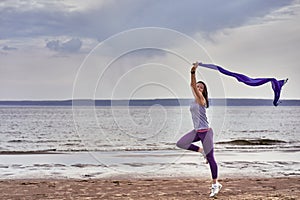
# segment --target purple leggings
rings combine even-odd
[[[211,128],[204,132],[198,132],[195,130],[193,130],[184,135],[177,143],[177,147],[193,151],[198,152],[199,148],[199,147],[191,143],[196,142],[201,140],[203,147],[204,152],[205,152],[208,163],[209,163],[212,177],[212,179],[217,179],[218,175],[218,169],[217,164],[214,157],[213,137],[213,136],[213,131]]]

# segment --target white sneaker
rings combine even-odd
[[[211,192],[210,197],[214,197],[218,194],[222,187],[222,185],[221,184],[217,182],[216,184],[212,184]]]

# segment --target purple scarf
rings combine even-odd
[[[219,66],[211,64],[207,64],[199,63],[199,67],[200,66],[212,69],[217,70],[222,73],[226,75],[234,77],[239,81],[244,83],[250,86],[258,86],[264,84],[268,82],[271,82],[273,91],[274,91],[274,96],[273,105],[276,106],[278,105],[278,101],[280,97],[280,94],[282,86],[286,83],[288,79],[284,80],[277,80],[274,78],[250,78],[242,74],[231,72]]]

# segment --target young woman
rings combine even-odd
[[[194,95],[194,100],[190,106],[190,110],[194,126],[194,129],[186,134],[178,141],[176,145],[180,148],[202,153],[205,156],[210,167],[212,178],[212,185],[210,197],[216,196],[223,186],[217,181],[218,173],[218,167],[214,157],[213,138],[213,130],[209,126],[206,114],[206,110],[209,106],[208,95],[207,88],[204,82],[200,81],[196,82],[195,73],[199,63],[197,62],[192,65],[191,71],[191,85],[192,91]],[[196,142],[201,140],[203,148],[200,147],[193,144],[192,143]]]

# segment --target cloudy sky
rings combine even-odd
[[[189,83],[190,63],[196,60],[220,65],[229,70],[246,74],[251,77],[274,77],[280,79],[290,78],[282,92],[282,99],[300,99],[299,85],[300,29],[300,0],[275,0],[271,1],[251,0],[230,0],[225,2],[221,0],[190,0],[184,1],[164,0],[160,1],[144,0],[87,0],[83,1],[61,0],[0,0],[0,100],[19,100],[30,99],[34,100],[84,98],[162,98],[169,97],[192,98]],[[197,76],[208,83],[210,97],[245,98],[273,98],[270,83],[256,88],[243,85],[233,79],[205,69],[199,69]]]

